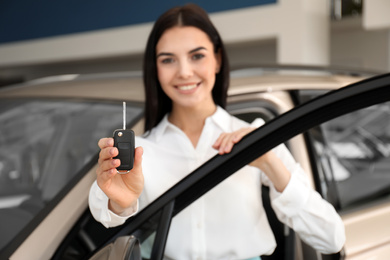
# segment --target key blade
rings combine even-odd
[[[126,130],[126,102],[123,102],[123,129]]]

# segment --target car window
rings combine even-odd
[[[101,137],[110,136],[116,128],[122,128],[122,103],[92,102],[78,100],[30,99],[1,99],[0,104],[0,234],[0,250],[4,247],[36,217],[45,217],[39,212],[48,212],[47,208],[61,191],[77,176],[81,169],[95,157],[99,150],[97,143]],[[140,117],[142,113],[142,107],[137,104],[127,104],[127,122],[129,123]]]
[[[251,100],[253,101],[240,102],[232,103],[227,106],[229,113],[240,119],[249,123],[251,123],[255,120],[259,118],[263,119],[266,122],[274,118],[278,113],[274,106],[268,102],[264,100]]]
[[[390,102],[386,102],[381,104],[362,109],[331,120],[309,131],[315,150],[319,171],[322,175],[322,187],[326,194],[332,197],[330,200],[336,207],[342,210],[349,209],[386,198],[390,197],[390,175],[389,171],[390,161]]]

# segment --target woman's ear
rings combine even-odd
[[[219,50],[215,53],[216,63],[216,73],[217,75],[220,71],[222,63],[222,58],[221,49],[217,49]]]

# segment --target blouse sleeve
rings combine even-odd
[[[291,178],[287,186],[283,192],[279,193],[274,187],[272,183],[264,173],[261,173],[262,183],[270,187],[270,192],[271,204],[279,220],[294,230],[304,242],[320,252],[326,254],[339,252],[345,244],[345,229],[342,220],[332,205],[322,198],[319,193],[312,189],[305,173],[301,166],[295,160],[285,145],[281,144],[272,150],[283,162],[291,174]],[[265,122],[260,118],[252,121],[251,126],[256,127],[262,126]]]
[[[136,205],[128,209],[120,215],[114,213],[108,209],[108,198],[104,192],[100,188],[95,180],[90,189],[89,198],[89,207],[92,214],[95,220],[103,224],[106,228],[113,227],[121,225],[130,217],[134,215],[138,212],[138,199]]]
[[[284,144],[272,149],[276,154],[284,163],[287,168],[291,173],[291,178],[285,190],[281,193],[278,192],[264,173],[261,173],[263,183],[270,187],[271,204],[279,220],[294,230],[304,242],[311,246],[320,252],[326,254],[339,252],[342,248],[345,242],[345,232],[344,225],[340,217],[332,205],[325,200],[314,190],[310,187],[307,176],[301,166],[296,162]]]

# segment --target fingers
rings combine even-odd
[[[142,159],[143,151],[142,147],[137,147],[134,152],[134,163],[133,168],[128,174],[118,174],[117,169],[120,165],[120,160],[112,158],[118,155],[118,149],[110,146],[111,145],[104,142],[108,141],[103,139],[99,141],[99,146],[103,147],[100,152],[99,165],[96,171],[97,177],[97,184],[108,197],[110,202],[120,206],[123,209],[127,208],[134,203],[143,190],[144,180],[142,172]]]
[[[120,161],[119,159],[115,159],[109,158],[110,159],[103,160],[99,159],[98,167],[96,172],[97,174],[97,179],[100,181],[106,182],[107,180],[111,178],[117,173],[116,168],[120,166]]]
[[[115,147],[108,147],[101,149],[101,150],[99,154],[99,162],[103,162],[103,161],[117,156],[119,152],[117,148]]]
[[[113,138],[102,138],[98,141],[98,145],[100,149],[103,149],[107,147],[112,147],[114,146],[114,142]]]
[[[114,157],[118,155],[118,149],[114,147],[113,146],[114,143],[112,138],[103,138],[98,141],[98,145],[101,149],[100,154],[99,152],[98,168],[96,171],[98,183],[103,185],[104,184],[108,182],[116,173],[116,169],[120,164],[120,160],[116,159],[111,159]]]
[[[109,186],[109,183],[111,180],[117,173],[115,168],[112,168],[106,171],[102,171],[99,167],[96,172],[97,176],[97,181],[99,186],[103,191],[104,189],[104,187]]]
[[[229,133],[221,134],[221,138],[218,149],[219,154],[223,154],[231,152],[232,149],[234,144],[233,141],[233,140],[235,137],[235,132],[231,133]]]
[[[116,173],[116,168],[120,166],[120,160],[118,159],[108,159],[110,160],[106,160],[101,163],[100,163],[99,167],[101,171],[101,172],[105,172],[110,170],[113,169],[114,169]]]
[[[101,154],[102,154],[100,159],[99,160],[99,166],[97,171],[98,175],[105,175],[105,178],[110,178],[117,173],[117,169],[116,168],[120,166],[120,160],[118,159],[112,159],[112,157],[114,157],[118,154],[118,150],[115,148],[107,148],[103,150],[102,149]],[[142,172],[142,162],[143,148],[138,146],[135,150],[134,159],[134,163],[132,171]]]
[[[240,141],[243,137],[255,129],[256,128],[249,127],[247,128],[243,128],[237,131],[230,133],[222,133],[216,141],[213,146],[214,149],[218,150],[218,153],[221,154],[230,153],[234,145]]]

